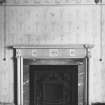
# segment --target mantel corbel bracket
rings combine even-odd
[[[86,57],[91,58],[92,57],[91,50],[94,46],[95,45],[85,44],[84,43],[84,47],[86,50]]]

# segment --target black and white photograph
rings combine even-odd
[[[105,105],[105,0],[0,0],[0,105]]]

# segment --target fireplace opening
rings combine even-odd
[[[52,104],[61,103],[59,102],[63,100],[63,85],[54,83],[46,83],[44,86],[43,92],[44,90],[43,95],[44,101],[46,101],[46,103],[54,103]]]
[[[29,76],[29,104],[32,105],[78,105],[78,66],[76,65],[30,65],[29,70],[30,68],[29,73],[30,73]]]

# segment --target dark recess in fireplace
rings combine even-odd
[[[30,65],[30,105],[78,105],[78,66],[76,65]]]

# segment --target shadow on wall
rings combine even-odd
[[[5,1],[7,0],[0,0],[0,5],[1,5],[7,2]]]
[[[105,103],[95,102],[97,103],[92,103],[92,105],[105,105]]]

